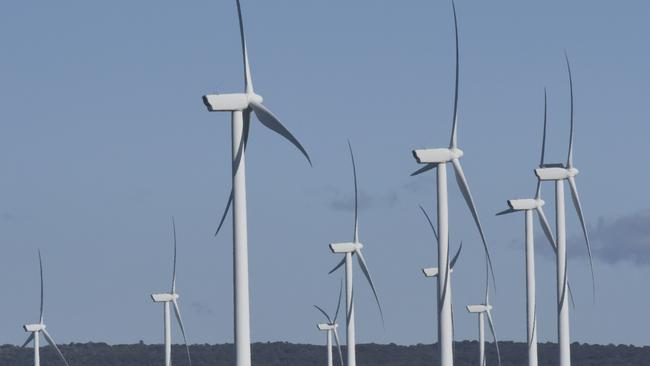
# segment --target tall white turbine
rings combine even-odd
[[[362,252],[363,244],[359,242],[358,211],[358,191],[356,170],[356,166],[351,145],[348,140],[353,169],[355,198],[354,205],[354,231],[353,242],[343,243],[334,243],[329,245],[330,249],[333,253],[346,255],[340,263],[329,272],[331,274],[345,264],[346,284],[346,340],[347,362],[347,366],[356,366],[356,344],[354,312],[353,269],[353,264],[352,257],[356,255],[358,263],[372,290],[383,322],[383,313],[375,287],[373,282],[366,262]]]
[[[23,326],[24,330],[30,334],[22,346],[22,348],[26,347],[30,342],[34,341],[34,366],[40,366],[40,334],[42,333],[44,337],[49,344],[56,352],[65,365],[68,366],[68,363],[53,339],[47,331],[44,322],[44,280],[42,260],[40,249],[38,252],[39,259],[40,275],[40,312],[39,323],[35,324],[28,324]]]
[[[245,93],[205,95],[203,100],[209,111],[224,112],[232,112],[232,189],[215,236],[219,231],[232,204],[233,208],[233,241],[234,302],[236,366],[251,366],[250,337],[250,314],[248,268],[248,253],[245,164],[245,157],[252,111],[263,125],[286,138],[300,150],[311,164],[310,158],[305,150],[295,137],[286,129],[275,115],[262,104],[263,98],[254,91],[250,68],[245,36],[240,1],[236,0],[237,6],[243,55],[245,89]]]
[[[497,354],[498,365],[501,365],[501,356],[493,320],[491,312],[493,308],[489,301],[489,272],[487,262],[486,265],[486,281],[485,302],[482,304],[466,306],[469,313],[478,314],[479,342],[479,366],[487,366],[487,362],[485,354],[485,328],[484,326],[485,316],[487,316],[489,327],[495,343]]]
[[[525,218],[526,288],[527,320],[528,366],[538,366],[537,327],[536,286],[533,222],[533,216],[536,211],[541,226],[550,244],[555,252],[557,252],[556,244],[549,224],[543,209],[545,203],[541,197],[541,182],[538,181],[535,198],[531,199],[520,199],[508,200],[509,209],[503,211],[497,214],[498,216],[517,212],[525,212]],[[544,165],[547,119],[547,96],[545,90],[544,97],[544,123],[542,149],[540,167]]]
[[[173,238],[174,250],[173,273],[171,288],[171,292],[167,293],[152,294],[151,297],[154,302],[159,303],[163,303],[164,307],[164,340],[165,366],[172,366],[171,355],[171,347],[172,343],[171,334],[171,307],[173,306],[175,315],[183,336],[188,359],[188,364],[191,366],[192,362],[191,361],[190,352],[185,330],[182,320],[180,310],[178,303],[179,294],[176,291],[176,271],[177,249],[177,244],[175,222],[172,217]]]
[[[585,238],[591,269],[593,291],[595,300],[595,281],[591,249],[585,220],[579,196],[575,179],[579,172],[574,166],[573,157],[574,111],[573,83],[570,64],[567,54],[565,54],[567,68],[569,77],[570,95],[570,133],[569,150],[566,165],[560,164],[546,164],[534,171],[540,181],[555,181],[556,197],[556,218],[557,252],[556,258],[557,274],[557,296],[558,322],[559,366],[571,366],[570,348],[569,315],[569,307],[568,300],[570,293],[567,269],[566,244],[565,205],[564,196],[564,181],[568,180],[574,205],[581,223],[582,230]]]
[[[411,175],[416,175],[437,168],[437,206],[439,236],[438,253],[438,323],[439,357],[441,366],[453,366],[453,326],[451,300],[445,294],[445,284],[450,268],[448,257],[449,246],[448,239],[448,202],[446,166],[450,162],[454,170],[458,186],[470,210],[481,237],[491,274],[494,277],[490,255],[482,227],[470,189],[460,162],[464,152],[458,148],[457,136],[458,116],[459,82],[459,43],[457,19],[455,6],[452,0],[454,20],[456,53],[455,86],[451,141],[448,148],[428,149],[413,150],[413,154],[417,162],[426,165]]]
[[[331,318],[327,312],[320,307],[316,305],[313,306],[322,313],[327,320],[327,323],[319,323],[317,326],[320,331],[326,332],[327,362],[327,366],[333,366],[333,354],[332,350],[333,342],[333,335],[337,348],[339,357],[340,365],[344,366],[343,356],[340,344],[340,340],[337,329],[338,325],[337,320],[340,308],[343,288],[341,283],[337,305],[334,318]]]

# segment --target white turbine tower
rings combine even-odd
[[[441,366],[453,366],[453,329],[452,310],[450,298],[445,295],[445,283],[450,267],[448,253],[449,249],[448,234],[448,201],[446,168],[448,163],[452,164],[455,173],[458,186],[470,210],[481,237],[491,274],[494,277],[489,251],[482,227],[469,186],[460,162],[464,152],[458,148],[457,136],[458,118],[459,74],[459,46],[458,27],[455,6],[452,0],[454,19],[456,54],[455,87],[453,110],[453,124],[450,144],[448,148],[428,149],[421,149],[412,151],[418,163],[427,165],[411,175],[416,175],[437,168],[437,206],[439,236],[438,243],[438,322],[439,356]]]
[[[362,252],[363,245],[359,241],[358,212],[358,191],[356,170],[356,166],[352,149],[349,140],[348,143],[352,162],[354,181],[354,221],[354,233],[353,242],[343,243],[334,243],[329,245],[330,249],[333,253],[345,254],[343,260],[333,269],[328,273],[332,273],[345,264],[346,286],[346,340],[347,362],[347,366],[356,366],[356,347],[354,311],[353,272],[353,264],[352,257],[356,255],[358,263],[371,288],[383,322],[383,313],[375,287],[373,282],[366,262]]]
[[[188,364],[191,366],[191,358],[184,325],[183,324],[179,307],[178,302],[179,295],[176,291],[176,270],[177,248],[176,231],[174,219],[172,218],[173,237],[174,249],[173,273],[171,291],[167,293],[152,294],[151,297],[154,302],[159,303],[163,303],[164,307],[164,340],[165,362],[165,366],[172,366],[171,355],[171,348],[172,344],[171,333],[171,307],[173,306],[174,312],[183,336],[188,359]]]
[[[34,366],[40,366],[40,334],[42,333],[44,337],[49,344],[56,352],[65,365],[68,366],[68,363],[53,339],[47,331],[44,322],[44,281],[42,260],[40,250],[38,252],[39,259],[40,275],[40,312],[39,323],[35,324],[23,325],[24,330],[30,334],[22,346],[22,348],[26,347],[30,342],[34,341]]]
[[[575,179],[579,172],[574,166],[573,155],[574,113],[573,81],[568,56],[565,54],[570,86],[570,137],[568,157],[566,165],[560,164],[546,164],[534,171],[540,181],[554,181],[556,197],[556,218],[557,252],[556,258],[557,272],[557,296],[558,322],[559,366],[571,366],[570,348],[569,315],[569,308],[568,299],[570,294],[567,269],[566,244],[566,233],[564,187],[565,179],[569,182],[573,202],[580,220],[587,247],[591,271],[593,291],[595,300],[595,281],[591,249],[585,220],[579,196]]]
[[[488,265],[486,262],[486,283],[485,302],[482,304],[466,306],[469,313],[478,314],[479,342],[479,366],[487,366],[487,361],[485,355],[485,328],[484,324],[485,320],[485,316],[487,316],[489,327],[495,343],[497,354],[498,365],[501,365],[501,357],[493,319],[491,313],[493,308],[489,301],[489,274]]]
[[[550,244],[555,252],[557,252],[556,244],[550,226],[542,208],[545,203],[541,197],[541,182],[538,181],[535,198],[531,199],[516,199],[508,201],[509,209],[502,211],[496,215],[503,215],[518,212],[525,212],[526,270],[526,288],[527,322],[528,366],[538,366],[537,330],[536,282],[535,267],[534,240],[533,227],[533,216],[536,211],[541,226]],[[547,119],[547,96],[545,90],[544,97],[544,124],[540,168],[544,165]]]
[[[333,336],[337,346],[340,363],[341,366],[344,366],[344,362],[340,344],[340,340],[337,329],[338,327],[337,320],[340,308],[342,296],[342,281],[341,284],[334,318],[331,318],[328,313],[315,304],[314,307],[322,313],[327,320],[327,323],[321,323],[317,325],[318,329],[326,333],[327,361],[327,366],[333,366],[333,355],[332,348],[333,344],[332,340]]]
[[[202,98],[209,111],[232,112],[232,189],[216,235],[219,231],[232,204],[233,208],[234,302],[236,366],[251,366],[250,341],[250,315],[248,265],[247,217],[246,208],[245,154],[249,132],[252,111],[263,125],[286,138],[300,150],[311,164],[310,158],[300,143],[281,123],[276,116],[262,104],[263,98],[254,92],[246,43],[240,1],[236,0],[237,6],[243,55],[245,89],[245,93],[207,95]]]

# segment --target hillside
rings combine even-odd
[[[71,366],[158,366],[163,364],[161,345],[149,345],[141,344],[112,346],[102,343],[73,344],[60,346]],[[364,344],[357,347],[358,363],[362,365],[383,366],[429,366],[438,364],[434,361],[434,345],[419,345],[411,346]],[[325,365],[325,347],[277,342],[275,343],[257,343],[253,345],[253,366],[318,366]],[[650,365],[650,347],[583,345],[574,342],[572,349],[574,364],[581,366],[615,366]],[[192,345],[191,350],[193,366],[233,365],[233,345]],[[32,349],[21,349],[15,346],[0,346],[0,366],[33,366]],[[503,366],[519,366],[526,363],[526,345],[521,343],[501,342],[501,346]],[[477,364],[478,342],[456,342],[456,366],[473,366]],[[549,366],[554,365],[556,344],[540,344],[540,365]],[[49,366],[63,365],[49,347],[44,347],[41,352],[42,364]],[[187,365],[183,346],[173,346],[174,365],[179,366]],[[496,365],[494,346],[488,345],[489,365]]]

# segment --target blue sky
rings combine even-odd
[[[150,302],[149,294],[169,288],[171,272],[171,215],[176,217],[179,239],[179,291],[188,333],[193,343],[232,341],[232,272],[230,220],[219,238],[211,237],[230,186],[230,140],[229,115],[207,113],[200,99],[204,93],[241,91],[243,79],[234,1],[105,1],[5,2],[0,7],[0,98],[2,102],[0,144],[0,244],[0,284],[5,293],[0,320],[0,343],[21,343],[25,336],[20,326],[38,318],[37,248],[42,248],[46,267],[46,321],[57,341],[162,342],[162,308]],[[433,175],[409,178],[416,165],[411,155],[412,148],[445,146],[450,137],[454,39],[449,1],[243,1],[255,88],[308,149],[315,164],[311,169],[293,147],[257,123],[253,127],[247,161],[253,339],[322,343],[314,324],[321,320],[312,303],[334,308],[340,277],[326,274],[338,259],[327,250],[328,242],[352,239],[352,214],[345,202],[352,199],[352,181],[346,141],[350,137],[356,152],[362,201],[361,238],[386,311],[385,331],[366,283],[357,282],[358,335],[361,342],[425,343],[435,341],[434,282],[423,279],[418,268],[435,264],[434,242],[417,206],[435,207]],[[576,101],[576,164],[581,171],[579,186],[596,248],[597,302],[592,304],[589,273],[576,215],[569,210],[570,275],[578,305],[572,316],[572,337],[578,342],[647,344],[646,325],[642,320],[650,302],[648,294],[650,219],[645,158],[649,153],[650,54],[646,48],[650,5],[644,1],[550,1],[533,4],[510,0],[484,1],[458,0],[461,43],[460,144],[466,153],[463,162],[492,248],[498,287],[494,300],[497,329],[502,340],[525,340],[523,217],[494,217],[508,198],[532,196],[535,186],[533,170],[539,155],[544,86],[549,92],[549,160],[564,160],[568,141],[568,87],[562,52],[567,51],[573,61]],[[454,276],[457,339],[475,339],[475,319],[463,307],[481,300],[484,279],[479,238],[457,189],[450,189],[451,237],[466,244]],[[542,341],[555,340],[554,267],[547,245],[538,239],[539,332]],[[552,217],[551,186],[544,188]]]

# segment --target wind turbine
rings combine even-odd
[[[349,149],[352,163],[354,180],[354,231],[353,242],[343,243],[333,243],[329,245],[330,249],[332,253],[345,255],[341,262],[329,272],[331,274],[345,264],[346,284],[346,340],[347,362],[347,366],[356,366],[356,350],[354,308],[353,273],[353,264],[352,257],[356,255],[358,263],[371,288],[383,322],[383,313],[376,290],[365,259],[362,253],[363,244],[359,242],[358,207],[358,190],[355,159],[350,142],[348,141]]]
[[[573,83],[569,59],[567,54],[565,54],[566,63],[569,77],[570,95],[570,133],[569,150],[566,165],[561,164],[546,164],[534,171],[539,181],[555,181],[557,252],[556,258],[557,272],[557,298],[558,322],[559,366],[571,366],[570,350],[569,313],[569,306],[568,302],[569,292],[566,251],[566,230],[564,188],[564,181],[568,180],[574,205],[577,212],[585,239],[589,257],[592,279],[592,288],[595,300],[595,280],[591,250],[586,224],[579,196],[575,179],[579,172],[574,166],[573,155],[574,113],[574,106]]]
[[[152,294],[151,297],[154,302],[159,303],[163,303],[164,307],[164,318],[165,366],[172,366],[171,355],[171,347],[172,343],[171,336],[171,306],[173,306],[175,315],[181,330],[186,348],[189,366],[191,366],[191,360],[190,353],[184,326],[182,320],[178,303],[179,294],[176,291],[176,270],[177,246],[175,222],[172,217],[174,251],[173,272],[171,291],[167,293]]]
[[[320,307],[314,304],[314,307],[318,310],[324,315],[327,320],[327,323],[321,323],[317,325],[318,329],[327,333],[327,366],[333,366],[332,337],[333,334],[337,347],[339,356],[340,364],[343,366],[344,364],[340,341],[337,329],[338,327],[337,320],[340,308],[341,303],[343,286],[341,281],[341,283],[338,300],[334,318],[332,319],[327,312],[326,312]]]
[[[42,333],[44,337],[49,344],[56,352],[65,365],[68,366],[68,363],[53,339],[47,331],[44,322],[44,280],[42,259],[40,249],[38,252],[39,259],[40,273],[40,312],[39,323],[35,324],[28,324],[23,326],[24,330],[30,334],[25,342],[23,343],[22,348],[26,347],[30,342],[34,341],[34,366],[40,366],[40,334]]]
[[[494,322],[491,313],[493,308],[489,301],[489,275],[486,263],[486,283],[485,302],[482,304],[466,306],[469,313],[478,314],[479,340],[479,366],[487,366],[485,354],[485,325],[484,327],[485,316],[487,316],[489,327],[495,343],[497,353],[498,365],[501,365],[501,359],[499,347],[494,325]]]
[[[209,111],[224,112],[231,112],[232,118],[232,189],[215,236],[219,231],[231,206],[233,207],[234,303],[236,361],[237,366],[251,366],[250,343],[250,316],[248,266],[248,249],[246,199],[245,154],[249,133],[251,118],[251,113],[255,113],[258,120],[266,127],[281,135],[298,148],[307,159],[311,166],[311,161],[306,151],[294,136],[286,129],[275,115],[262,104],[263,98],[254,91],[244,30],[240,0],[236,0],[237,7],[243,56],[245,89],[245,93],[207,95],[202,98]]]
[[[541,181],[538,181],[535,198],[531,199],[520,199],[508,200],[509,209],[499,212],[496,216],[519,212],[525,212],[526,262],[526,287],[527,321],[528,363],[529,366],[538,366],[537,332],[536,289],[533,223],[533,214],[537,213],[540,224],[550,244],[555,252],[557,252],[557,247],[549,224],[543,209],[545,203],[541,197]],[[547,117],[547,95],[545,89],[544,96],[544,123],[541,158],[539,167],[544,167],[544,162],[546,137]]]
[[[456,263],[461,253],[463,244],[461,242],[457,251],[453,258],[450,262],[450,267],[447,278],[441,281],[445,283],[444,298],[449,297],[451,303],[451,275],[453,272]],[[437,278],[439,274],[439,271],[437,267],[430,267],[428,268],[423,268],[422,271],[425,277],[430,278]],[[420,208],[433,232],[435,238],[438,240],[438,235],[433,223],[425,209],[421,205]],[[452,310],[452,343],[453,341],[453,333],[454,329],[453,324],[454,317],[453,316],[453,307]],[[447,258],[448,263],[450,258]]]
[[[486,240],[469,186],[460,162],[463,152],[458,146],[457,135],[458,117],[459,81],[459,43],[457,19],[455,5],[452,0],[454,20],[456,54],[455,83],[451,140],[448,148],[428,149],[413,150],[413,154],[417,162],[426,165],[411,175],[417,175],[433,169],[437,168],[437,206],[439,236],[438,241],[438,311],[439,357],[441,366],[453,366],[453,329],[452,310],[450,298],[444,292],[446,287],[443,282],[447,278],[450,267],[448,253],[449,249],[448,234],[448,199],[446,166],[451,163],[455,173],[458,186],[472,214],[475,223],[481,237],[489,267],[493,278],[494,274]]]

